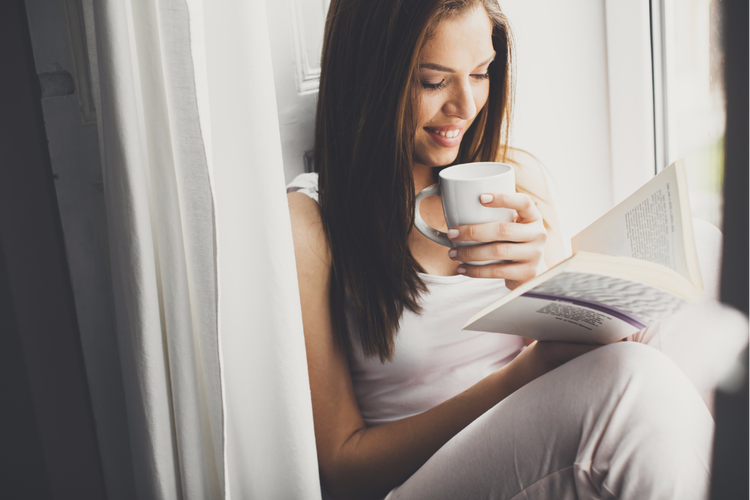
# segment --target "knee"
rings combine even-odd
[[[669,360],[658,351],[643,344],[625,341],[606,345],[591,352],[600,358],[595,361],[595,366],[604,368],[605,364],[625,372],[634,371],[639,368],[642,370],[659,369],[663,362]]]
[[[659,351],[643,344],[627,342],[603,347],[591,353],[591,379],[598,378],[599,390],[605,394],[585,417],[579,463],[584,465],[590,463],[597,473],[583,474],[588,478],[585,484],[606,483],[608,490],[623,494],[620,498],[630,496],[622,492],[638,490],[654,492],[660,488],[674,489],[674,498],[690,498],[699,496],[704,489],[708,476],[713,425],[711,417],[697,392],[675,364]],[[631,498],[644,498],[639,493]]]
[[[707,409],[693,385],[676,364],[661,352],[649,346],[634,342],[621,342],[600,348],[586,355],[589,359],[585,360],[587,375],[583,380],[584,384],[612,394],[618,394],[628,399],[630,404],[636,405],[652,414],[659,408],[659,415],[671,415],[677,410],[695,407],[695,411]]]
[[[633,342],[622,342],[600,348],[590,354],[589,367],[591,373],[586,379],[587,383],[598,386],[598,390],[607,392],[612,412],[617,412],[632,424],[641,421],[654,429],[662,428],[686,427],[681,431],[702,433],[712,430],[712,420],[706,407],[697,391],[681,370],[667,357],[659,351],[646,345]]]
[[[670,360],[659,351],[641,343],[633,342],[620,342],[604,346],[586,355],[590,357],[587,361],[591,375],[604,380],[610,379],[630,383],[641,379],[656,378],[660,372],[665,370],[669,371],[672,364]]]

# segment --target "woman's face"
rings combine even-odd
[[[483,7],[479,6],[456,17],[445,20],[438,24],[432,36],[420,51],[418,59],[417,91],[415,97],[417,124],[415,135],[414,163],[434,167],[447,165],[455,160],[465,133],[487,101],[489,92],[488,68],[495,56],[492,41],[492,24]]]

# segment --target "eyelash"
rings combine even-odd
[[[423,87],[428,90],[439,90],[443,89],[446,85],[444,79],[437,83],[431,83],[423,81],[421,83]],[[479,81],[487,80],[490,76],[488,72],[483,74],[478,74],[470,75]]]
[[[423,81],[422,84],[423,88],[430,90],[439,90],[443,89],[446,85],[445,86],[445,81],[444,79],[437,83],[431,83]]]

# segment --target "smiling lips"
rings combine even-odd
[[[443,131],[427,128],[428,131],[439,134],[444,137],[450,138],[454,138],[458,136],[460,133],[460,129],[449,130],[447,131]]]
[[[436,142],[441,146],[446,147],[454,147],[460,144],[462,136],[462,128],[457,128],[455,126],[435,127],[423,127],[433,139]]]

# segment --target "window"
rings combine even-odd
[[[723,81],[723,61],[721,9],[720,0],[652,0],[651,5],[654,66],[654,87],[656,154],[657,169],[663,168],[678,158],[684,158],[688,174],[689,192],[693,216],[722,227],[723,145],[725,121],[725,105]]]

